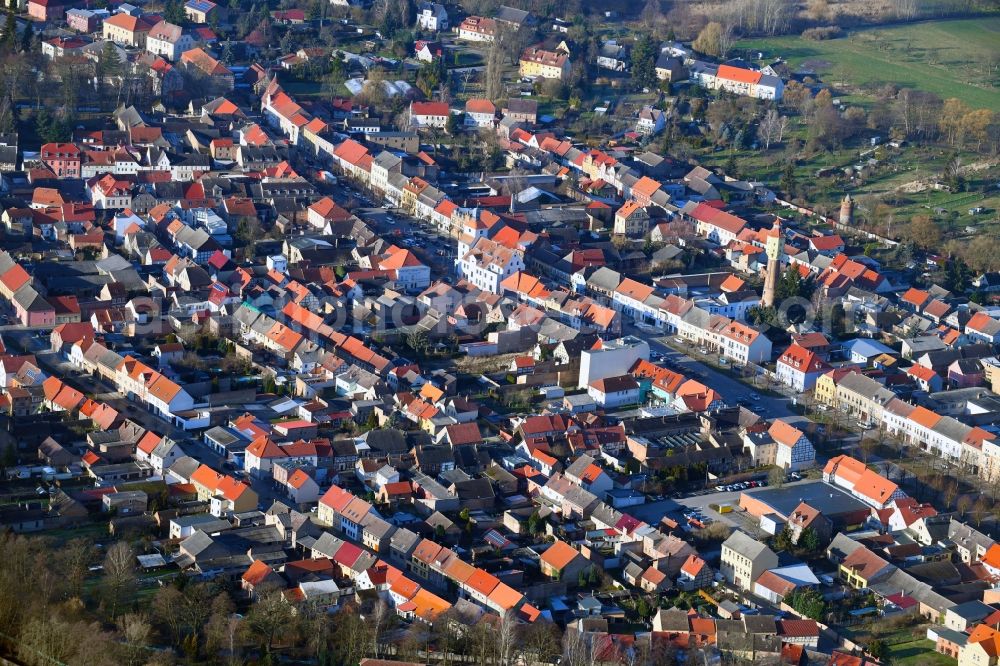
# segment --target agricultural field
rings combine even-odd
[[[1000,16],[980,19],[933,21],[882,28],[874,28],[851,31],[842,38],[820,41],[791,36],[739,41],[737,51],[744,49],[750,54],[763,53],[765,61],[780,57],[786,59],[794,70],[813,73],[821,80],[848,92],[860,92],[889,84],[932,92],[945,99],[955,97],[976,108],[1000,109]]]

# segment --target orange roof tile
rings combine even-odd
[[[724,79],[731,80],[743,83],[755,84],[759,82],[762,76],[760,72],[732,66],[728,65],[719,65],[717,72],[717,77]]]
[[[481,569],[477,569],[466,581],[466,586],[484,596],[488,597],[500,583],[499,579],[492,575]]]
[[[941,418],[941,416],[932,411],[918,405],[909,415],[910,420],[926,428],[933,428]]]
[[[488,597],[491,602],[505,611],[513,608],[524,598],[520,592],[501,582],[500,584],[495,587]]]
[[[976,643],[980,645],[989,656],[994,658],[1000,656],[1000,631],[986,624],[980,624],[973,629],[969,636],[968,641],[971,644]]]
[[[263,560],[255,560],[242,576],[242,580],[249,585],[255,586],[260,584],[270,576],[274,574],[274,570]]]
[[[562,540],[556,540],[554,544],[547,549],[541,556],[541,561],[558,571],[564,569],[575,557],[580,556],[580,552]]]

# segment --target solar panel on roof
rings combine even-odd
[[[495,530],[491,530],[484,535],[484,540],[489,544],[498,549],[502,549],[511,543],[501,534]]]

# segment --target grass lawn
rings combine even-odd
[[[322,96],[322,84],[317,81],[290,81],[281,85],[290,95],[304,97]],[[345,93],[348,89],[344,88]]]
[[[955,666],[955,660],[935,651],[933,641],[924,639],[890,645],[891,663],[897,666]]]
[[[42,531],[37,533],[38,535],[52,538],[60,543],[64,543],[75,538],[84,537],[92,540],[96,542],[109,541],[114,541],[114,537],[109,534],[108,520],[101,520],[88,523],[78,526],[55,529]]]
[[[883,28],[873,28],[854,31],[839,39],[816,41],[791,36],[741,41],[737,47],[763,52],[766,58],[784,57],[794,69],[812,70],[824,81],[838,86],[869,88],[890,83],[935,93],[944,98],[957,97],[975,108],[1000,109],[1000,75],[986,72],[985,63],[996,61],[1000,36],[1000,16],[976,19],[926,22]]]

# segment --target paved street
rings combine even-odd
[[[28,348],[35,356],[41,366],[49,375],[56,376],[72,387],[96,399],[109,404],[123,414],[144,427],[168,436],[179,441],[185,439],[189,434],[158,416],[147,411],[137,404],[120,395],[115,389],[98,378],[92,377],[76,368],[71,364],[49,350],[49,339],[47,335],[41,338],[29,331],[13,332],[6,333],[6,340],[14,342],[19,346],[26,343]]]
[[[679,345],[673,341],[673,336],[653,337],[639,329],[632,329],[632,334],[642,337],[650,344],[651,350],[662,354],[667,361],[675,364],[688,375],[697,378],[708,386],[720,392],[729,405],[742,404],[764,418],[785,418],[792,422],[806,419],[790,410],[791,399],[787,397],[776,397],[759,391],[738,380],[731,372],[718,370],[676,349]],[[759,396],[758,400],[752,400],[755,394]]]

